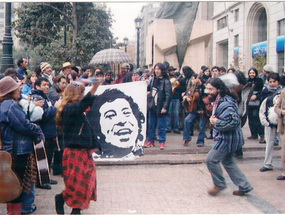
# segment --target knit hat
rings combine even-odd
[[[18,88],[21,84],[21,82],[16,82],[13,78],[9,76],[6,76],[0,80],[0,97],[4,96],[11,92],[12,92]]]
[[[41,70],[44,71],[46,69],[50,67],[51,69],[51,65],[50,64],[46,62],[42,62],[40,66]]]
[[[263,68],[264,71],[267,72],[274,72],[272,66],[268,64],[266,64]]]

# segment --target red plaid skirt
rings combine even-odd
[[[94,161],[92,157],[93,149],[83,149],[65,148],[64,150],[62,163],[63,169],[63,174],[65,186],[65,190],[62,193],[66,204],[70,207],[74,208],[87,209],[89,206],[90,199],[91,200],[97,201],[96,176],[96,166]]]

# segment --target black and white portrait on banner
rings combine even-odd
[[[101,145],[102,150],[95,153],[94,158],[96,161],[113,160],[127,160],[134,159],[143,154],[143,145],[146,138],[146,108],[147,86],[146,82],[142,81],[113,85],[100,86],[95,93],[95,98],[90,110],[87,114],[87,116],[93,128],[97,138]],[[86,92],[88,92],[89,88],[86,88]]]

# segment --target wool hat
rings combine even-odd
[[[67,67],[72,67],[76,65],[74,65],[69,62],[67,62],[63,63],[63,66],[61,67],[61,71],[62,70]]]
[[[46,62],[42,62],[40,65],[41,70],[43,71],[48,68],[50,67],[51,69],[51,65],[50,64]]]
[[[263,68],[264,71],[267,72],[274,72],[272,66],[268,64],[266,64]]]
[[[21,82],[16,82],[13,78],[9,76],[6,76],[0,80],[0,97],[4,96],[11,92],[12,92],[18,88],[21,84]]]

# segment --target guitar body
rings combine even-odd
[[[188,94],[189,101],[188,102],[185,98],[184,104],[186,108],[189,111],[187,112],[192,112],[197,111],[198,107],[198,102],[200,95],[200,94],[197,89],[191,89]]]
[[[10,154],[8,152],[4,151],[0,151],[0,158],[1,162],[0,169],[0,203],[3,203],[11,201],[19,197],[22,191],[22,187],[17,175],[13,172],[12,167],[12,158]]]
[[[43,184],[50,183],[50,179],[49,166],[47,161],[45,149],[44,144],[44,142],[42,141],[38,143],[34,143],[34,147],[36,160],[38,173],[39,177],[39,181],[41,185]]]
[[[180,81],[179,83],[178,78],[171,78],[170,80],[172,87],[172,93],[174,94],[176,90],[177,87],[180,86]]]

